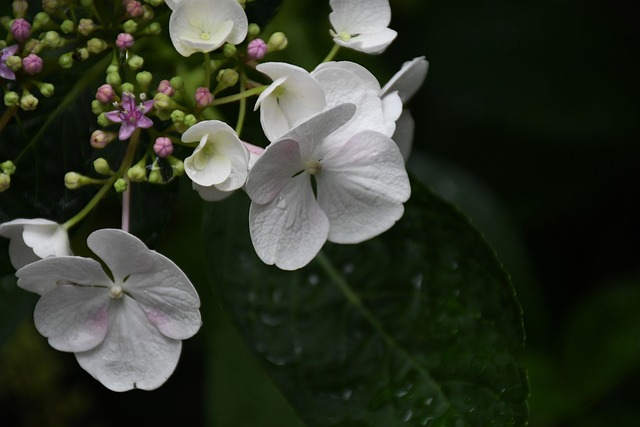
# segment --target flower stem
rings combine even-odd
[[[341,46],[337,44],[334,44],[334,45],[329,53],[322,62],[324,63],[327,62],[332,61],[337,54]]]
[[[239,102],[240,103],[239,108],[238,118],[236,128],[235,130],[237,135],[240,136],[244,123],[246,112],[246,98],[242,98]],[[239,94],[244,94],[246,87],[246,74],[243,72],[240,78],[240,90]]]
[[[264,85],[249,90],[243,91],[237,94],[228,96],[222,98],[216,99],[209,105],[214,106],[233,102],[240,101],[254,95],[260,94],[262,92],[269,86]]]
[[[18,109],[17,105],[7,109],[2,115],[0,118],[0,132],[1,134],[4,128],[9,122],[13,116],[14,116]]]

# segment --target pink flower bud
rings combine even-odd
[[[171,141],[168,137],[158,137],[155,141],[153,148],[155,153],[158,157],[165,158],[173,153],[173,145]]]
[[[144,10],[140,2],[139,2],[135,0],[126,0],[123,2],[127,14],[133,18],[142,16],[144,14]]]
[[[210,105],[213,100],[213,95],[208,88],[204,87],[200,87],[196,89],[194,97],[198,106],[203,107]]]
[[[31,24],[23,18],[18,18],[13,21],[11,28],[11,32],[16,41],[20,43],[26,40],[31,34]]]
[[[43,67],[43,60],[38,56],[34,54],[30,54],[22,59],[22,65],[23,69],[26,73],[30,75],[34,75],[42,71]]]
[[[120,33],[118,35],[115,43],[117,47],[121,50],[125,50],[129,48],[133,45],[134,41],[134,37],[131,35],[127,33]]]
[[[169,80],[161,80],[159,84],[157,90],[157,92],[162,93],[168,96],[173,96],[175,92],[174,88],[171,85],[171,84]]]
[[[248,56],[252,59],[260,60],[266,55],[267,51],[267,44],[261,38],[257,38],[248,43],[247,52]]]
[[[105,147],[109,143],[114,140],[118,135],[114,132],[108,132],[100,130],[97,130],[92,133],[90,140],[90,143],[93,148],[100,149]]]
[[[113,101],[114,97],[115,97],[115,93],[111,85],[107,84],[103,84],[103,85],[99,87],[96,93],[96,99],[103,104],[107,104]]]

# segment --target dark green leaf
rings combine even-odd
[[[407,425],[449,426],[526,425],[528,384],[517,358],[523,347],[524,335],[520,309],[505,272],[484,240],[460,213],[416,183],[403,219],[384,235],[359,245],[325,245],[324,253],[307,267],[295,272],[284,272],[261,263],[251,247],[247,227],[248,201],[240,193],[224,203],[210,205],[205,212],[204,238],[212,277],[222,300],[252,350],[308,426],[384,426]]]
[[[246,3],[245,10],[250,23],[255,23],[262,27],[266,25],[277,13],[282,3],[282,0],[251,0]]]
[[[17,288],[15,276],[11,275],[0,277],[0,349],[4,345],[7,340],[10,339],[13,334],[22,321],[29,318],[38,296]]]

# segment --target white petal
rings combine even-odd
[[[108,320],[107,311],[110,299],[107,288],[88,287],[69,285],[61,285],[43,295],[39,300],[35,308],[34,316],[35,326],[42,335],[48,338],[49,344],[55,349],[68,352],[87,351],[97,346],[103,341],[107,331]]]
[[[103,261],[110,270],[113,276],[115,284],[122,285],[127,277],[134,274],[143,274],[154,269],[154,258],[151,254],[151,252],[141,240],[134,236],[124,231],[117,229],[99,229],[90,234],[87,240],[88,247]]]
[[[293,270],[303,267],[311,261],[321,248],[326,240],[329,227],[329,221],[318,205],[314,196],[309,175],[303,173],[290,179],[277,197],[267,204],[260,204],[252,202],[249,215],[250,234],[256,252],[262,261],[269,265],[274,264],[278,267],[285,270]]]
[[[176,8],[177,4],[180,3],[181,0],[165,0],[165,4],[172,10]]]
[[[72,255],[66,230],[60,225],[55,222],[44,219],[18,219],[0,224],[0,235],[10,239],[9,250],[10,261],[16,270],[34,261],[51,256],[61,256]]]
[[[401,68],[387,83],[381,90],[381,97],[394,91],[398,92],[403,103],[406,103],[414,95],[424,82],[427,74],[429,65],[424,56],[413,59],[404,63]]]
[[[228,177],[231,172],[231,161],[220,152],[220,146],[224,144],[225,140],[213,135],[204,135],[200,143],[193,152],[191,156],[187,157],[184,162],[185,172],[192,181],[203,186],[208,186],[221,183]]]
[[[404,209],[402,203],[409,199],[410,187],[403,159],[396,144],[389,138],[377,132],[366,131],[356,135],[341,147],[327,154],[322,163],[322,172],[316,176],[317,182],[318,203],[329,218],[330,226],[328,240],[338,243],[358,243],[373,237],[387,230],[401,217]]]
[[[314,70],[312,74],[313,76],[317,72],[324,69],[336,69],[350,72],[358,76],[365,86],[375,91],[380,91],[380,84],[375,76],[366,68],[361,65],[351,61],[336,61],[334,62],[327,62],[319,64]]]
[[[390,45],[397,36],[397,32],[388,28],[386,28],[374,33],[363,33],[351,38],[346,41],[339,38],[334,38],[334,42],[339,45],[353,49],[362,52],[370,54],[380,54]]]
[[[410,155],[413,143],[415,123],[408,109],[405,109],[396,123],[396,130],[392,138],[396,142],[406,163]]]
[[[397,92],[392,92],[385,95],[382,99],[383,114],[386,123],[395,123],[398,119],[402,113],[403,109],[403,104]]]
[[[333,11],[331,12],[329,17],[332,25],[338,34],[344,31],[352,35],[363,33],[370,33],[385,28],[389,25],[391,18],[391,12],[388,0],[331,0],[330,5]]]
[[[75,284],[81,286],[100,286],[107,287],[112,285],[111,279],[107,276],[99,263],[93,259],[80,257],[53,257],[37,261],[27,265],[16,272],[17,281],[18,286],[28,291],[42,295],[54,289],[58,284]]]
[[[146,390],[154,390],[163,384],[175,370],[181,351],[181,341],[168,338],[163,335],[150,323],[142,310],[135,301],[125,295],[122,299],[112,301],[109,308],[109,330],[102,344],[89,351],[75,353],[80,366],[109,389],[115,391],[126,391],[136,388]]]
[[[199,195],[203,200],[212,202],[224,200],[228,197],[233,194],[233,191],[224,191],[220,190],[213,185],[208,187],[201,186],[196,183],[192,183],[192,188],[197,191]]]
[[[223,45],[228,37],[231,33],[234,25],[232,21],[224,21],[212,28],[212,32],[205,41],[201,37],[195,38],[193,34],[190,34],[180,37],[180,42],[185,51],[198,52],[210,52]]]

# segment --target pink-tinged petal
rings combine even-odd
[[[337,243],[358,243],[371,238],[387,230],[402,216],[404,209],[402,204],[410,197],[410,186],[403,159],[397,146],[391,139],[377,132],[365,131],[354,136],[341,147],[329,153],[322,161],[322,171],[316,176],[318,203],[329,218],[330,226],[328,240]]]
[[[408,102],[421,86],[425,79],[428,71],[429,63],[424,56],[413,59],[404,63],[401,68],[387,83],[381,90],[381,97],[394,91],[397,91],[403,103]]]
[[[368,34],[364,33],[358,35],[346,41],[342,40],[338,38],[334,38],[334,42],[339,45],[370,54],[381,54],[390,45],[397,36],[397,32],[388,28],[384,28],[378,32]]]
[[[74,353],[80,366],[110,390],[119,392],[134,389],[153,390],[162,385],[174,371],[180,356],[182,342],[168,338],[160,333],[149,321],[139,305],[132,299],[125,295],[120,299],[111,301],[109,308],[109,327],[106,337],[100,345],[89,351]]]
[[[149,100],[141,103],[142,106],[141,109],[142,114],[145,114],[149,112],[154,107],[155,101],[151,100]]]
[[[105,113],[105,117],[114,123],[120,123],[123,121],[122,112],[119,110],[113,110],[115,111],[110,111]]]
[[[129,139],[135,130],[136,126],[126,121],[123,121],[119,130],[119,136],[118,136],[120,140],[125,140]]]
[[[251,239],[257,254],[263,262],[270,265],[274,264],[278,267],[285,270],[296,270],[308,264],[316,255],[322,247],[326,240],[329,227],[328,219],[316,202],[311,185],[310,178],[305,172],[291,179],[274,200],[267,204],[260,204],[252,202],[249,215],[249,222]]]
[[[53,257],[37,261],[27,265],[16,272],[18,286],[28,291],[42,295],[54,289],[57,285],[72,284],[82,286],[107,287],[112,285],[111,279],[107,276],[99,263],[92,259],[80,257]]]
[[[0,77],[6,80],[15,80],[16,78],[15,73],[3,63],[0,63]]]
[[[301,159],[299,144],[295,141],[291,139],[287,139],[278,141],[269,146],[257,161],[248,176],[246,186],[247,194],[255,203],[264,204],[271,202],[283,189],[292,177],[304,169],[304,165]]]
[[[34,315],[35,326],[42,335],[48,338],[49,344],[58,351],[74,352],[90,350],[100,344],[105,338],[108,323],[107,310],[110,300],[107,288],[85,287],[70,285],[61,285],[43,295],[39,300],[35,308]]]
[[[153,121],[149,118],[145,116],[141,116],[137,121],[137,127],[147,129],[145,128],[149,128],[153,126]]]

